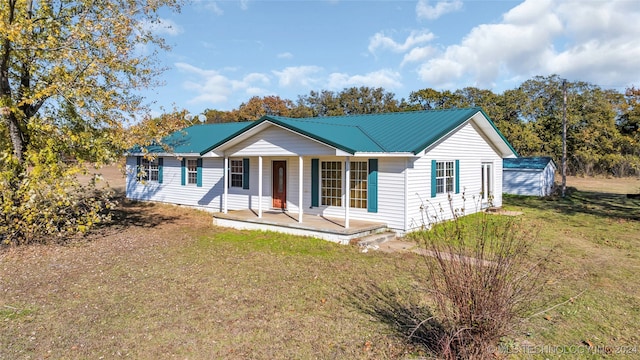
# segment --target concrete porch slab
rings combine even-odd
[[[253,230],[272,231],[296,235],[313,237],[343,244],[348,244],[351,240],[387,230],[387,224],[357,220],[350,220],[350,228],[344,228],[344,219],[335,218],[313,215],[303,215],[302,223],[298,222],[298,214],[280,211],[264,211],[261,219],[253,210],[237,210],[226,213],[213,213],[213,221],[215,225],[243,230]]]

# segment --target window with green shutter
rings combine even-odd
[[[459,160],[451,161],[442,161],[432,160],[431,179],[431,196],[434,197],[439,194],[454,193],[459,193]]]

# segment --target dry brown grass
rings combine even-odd
[[[83,240],[68,246],[29,246],[9,249],[0,253],[0,322],[3,326],[0,341],[0,359],[39,358],[91,359],[122,357],[152,359],[176,357],[193,359],[234,358],[274,359],[281,358],[396,358],[410,350],[402,339],[384,324],[371,321],[368,315],[355,311],[350,304],[350,288],[371,277],[387,280],[403,264],[402,255],[359,254],[356,248],[337,245],[324,241],[267,233],[234,231],[212,227],[209,214],[173,206],[124,202],[116,217],[116,222]]]
[[[378,359],[422,355],[421,348],[407,342],[392,312],[406,303],[369,303],[370,312],[353,305],[353,298],[365,283],[400,289],[401,293],[413,290],[415,268],[422,265],[421,256],[408,253],[359,253],[355,247],[334,245],[329,242],[270,233],[243,232],[213,227],[209,214],[174,206],[123,202],[112,224],[70,245],[29,246],[0,250],[0,359],[105,359],[123,357],[142,359],[174,358],[203,359],[343,358]],[[557,247],[552,280],[545,286],[540,309],[563,304],[525,322],[526,333],[518,333],[512,341],[521,344],[574,346],[590,340],[596,346],[639,345],[640,283],[637,276],[640,265],[640,204],[615,194],[578,193],[569,200],[506,199],[507,208],[524,212],[523,220],[545,224],[535,251],[544,253],[548,248]],[[597,192],[620,187],[614,178],[600,183]],[[540,354],[540,358],[550,358],[551,354]],[[585,290],[580,297],[568,300]]]
[[[593,177],[585,177],[567,176],[567,186],[576,188],[581,191],[598,192],[621,194],[634,193],[640,193],[640,178],[633,177],[621,178]],[[559,177],[555,180],[559,183],[561,182],[561,178]]]

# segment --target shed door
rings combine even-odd
[[[272,207],[280,209],[286,209],[286,161],[273,161],[272,168],[272,185],[273,189],[272,194]]]

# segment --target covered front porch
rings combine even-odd
[[[345,219],[329,217],[319,215],[290,213],[286,211],[276,210],[262,211],[260,217],[254,210],[235,210],[224,213],[214,213],[214,225],[244,230],[253,230],[272,231],[302,236],[309,236],[343,244],[348,244],[351,240],[361,238],[373,234],[388,231],[387,224],[360,220],[351,220],[349,226],[345,228]]]

